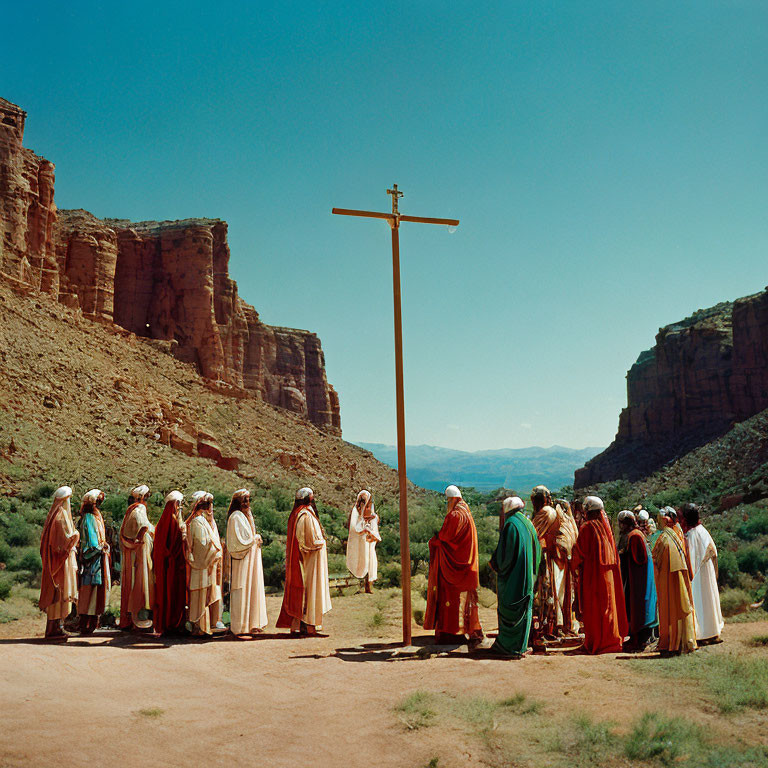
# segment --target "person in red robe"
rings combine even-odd
[[[572,564],[580,574],[579,580],[581,617],[585,638],[582,648],[588,654],[614,653],[622,651],[623,642],[628,633],[628,624],[618,555],[612,531],[601,498],[589,495],[584,501],[584,509],[586,520],[580,529],[576,545],[573,551]]]
[[[155,632],[162,634],[185,634],[187,595],[186,527],[181,512],[181,506],[184,497],[181,492],[174,490],[166,496],[164,509],[155,531],[153,554],[153,568],[155,576],[155,585],[153,609],[153,619]]]
[[[430,558],[427,603],[424,621],[424,629],[435,629],[436,644],[445,644],[468,638],[478,643],[484,637],[479,619],[477,591],[479,584],[479,554],[476,527],[470,510],[457,487],[452,485],[446,489],[447,511],[441,530],[429,541]]]

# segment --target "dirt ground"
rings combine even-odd
[[[545,715],[556,720],[587,713],[598,719],[616,719],[648,709],[679,714],[681,708],[707,728],[752,733],[752,743],[768,744],[762,713],[753,711],[724,719],[705,701],[696,686],[655,677],[637,669],[638,663],[607,656],[532,656],[517,662],[458,655],[398,658],[380,647],[399,639],[397,590],[336,598],[326,624],[327,638],[291,639],[268,628],[266,635],[248,643],[221,639],[206,642],[153,640],[104,630],[85,640],[74,636],[67,644],[48,644],[41,640],[43,619],[25,619],[0,626],[0,709],[3,721],[0,733],[0,766],[77,766],[91,764],[145,766],[218,765],[424,767],[437,758],[441,767],[490,765],[482,744],[462,729],[435,727],[409,731],[393,708],[412,692],[423,690],[457,696],[501,698],[523,693],[542,702]],[[748,652],[747,638],[768,633],[768,622],[727,625],[723,644],[700,653]],[[494,609],[481,611],[485,629],[496,628]],[[279,597],[269,596],[269,614],[273,621],[279,609]],[[416,627],[416,642],[427,642],[423,631]]]

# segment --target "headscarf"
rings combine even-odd
[[[164,501],[164,505],[177,501],[181,504],[184,498],[183,494],[177,490],[173,490],[167,494]]]
[[[236,491],[235,491],[231,498],[227,513],[227,520],[236,511],[242,511],[242,501],[246,496],[250,497],[250,491],[246,488],[242,488]]]
[[[525,508],[525,503],[519,496],[511,496],[505,498],[502,503],[502,509],[504,513],[521,510]]]
[[[131,491],[131,495],[138,500],[142,498],[149,493],[150,490],[148,486],[143,484],[137,486]]]
[[[301,501],[308,500],[311,495],[313,495],[313,490],[309,487],[303,487],[296,491],[295,498],[296,501]]]
[[[453,485],[449,485],[445,490],[445,496],[448,498],[463,498],[460,490],[457,486]]]

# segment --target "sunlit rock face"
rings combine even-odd
[[[768,289],[760,293],[694,313],[691,317],[660,329],[653,348],[641,354],[627,375],[628,406],[620,414],[618,432],[613,443],[576,473],[575,486],[582,487],[620,478],[639,479],[695,447],[726,432],[732,425],[768,408]]]
[[[192,219],[169,222],[135,222],[117,219],[99,219],[85,210],[56,210],[54,203],[54,165],[21,146],[26,112],[0,98],[0,272],[22,288],[48,294],[94,320],[119,326],[140,336],[169,341],[171,351],[178,359],[194,364],[201,374],[225,392],[236,394],[258,393],[266,402],[294,411],[327,431],[341,434],[338,396],[326,378],[324,358],[319,337],[308,331],[274,327],[262,323],[256,310],[239,297],[236,282],[229,277],[229,251],[226,222],[215,219]]]

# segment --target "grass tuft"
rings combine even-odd
[[[164,709],[157,707],[152,708],[144,708],[140,709],[135,713],[139,716],[147,718],[157,718],[161,717],[164,713]]]
[[[394,708],[399,717],[408,730],[418,730],[422,728],[431,726],[436,716],[434,705],[435,695],[425,691],[415,691]]]

